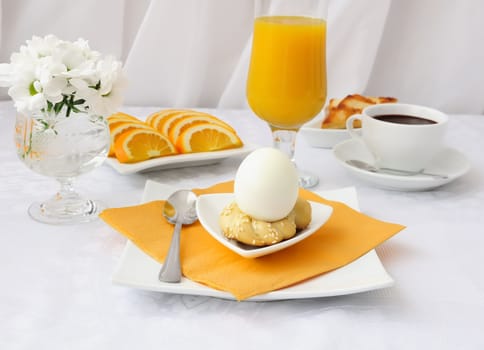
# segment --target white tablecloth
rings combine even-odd
[[[385,267],[397,283],[391,288],[354,295],[306,300],[267,302],[237,302],[206,297],[174,295],[136,290],[111,284],[111,276],[126,242],[125,238],[100,221],[75,226],[49,226],[30,220],[26,210],[31,201],[45,199],[57,190],[55,181],[33,173],[16,158],[13,143],[14,110],[9,102],[0,104],[0,316],[0,349],[143,349],[212,348],[236,349],[293,348],[318,349],[484,349],[484,238],[483,221],[484,207],[483,116],[452,115],[449,126],[448,144],[466,154],[472,165],[471,171],[460,179],[436,190],[424,192],[397,192],[378,189],[354,179],[336,162],[330,150],[311,148],[299,137],[296,154],[300,168],[310,168],[320,176],[321,182],[317,189],[333,189],[349,186],[356,186],[362,211],[377,218],[407,225],[406,229],[379,247],[377,252]],[[77,188],[82,193],[102,200],[110,206],[124,206],[139,203],[146,179],[182,187],[207,186],[219,181],[232,179],[241,158],[227,160],[218,165],[168,170],[139,175],[121,176],[105,165],[79,178]],[[248,110],[220,110],[213,112],[232,123],[246,142],[271,145],[269,129]],[[157,108],[125,108],[141,118]]]

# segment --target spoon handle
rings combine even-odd
[[[175,226],[169,249],[159,274],[159,280],[163,282],[175,283],[181,281],[180,251],[180,234],[182,225],[181,220],[177,220]]]
[[[430,173],[423,171],[418,171],[414,172],[401,170],[386,168],[379,168],[378,171],[394,175],[411,176],[418,175],[422,175],[430,177],[437,179],[447,179],[448,177],[449,176],[438,174]]]

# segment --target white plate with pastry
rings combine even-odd
[[[311,147],[320,148],[333,148],[337,144],[341,142],[351,138],[349,132],[345,129],[323,129],[321,125],[322,125],[323,118],[317,118],[303,125],[300,130],[300,133]]]
[[[351,115],[359,113],[365,108],[371,105],[385,103],[393,103],[398,101],[393,97],[383,97],[365,96],[356,94],[352,94],[340,99],[331,98],[324,110],[323,116],[315,119],[303,125],[300,131],[310,146],[322,148],[332,148],[337,144],[350,138],[349,132],[346,129],[346,121]],[[360,124],[354,124],[354,128],[359,128]],[[360,128],[355,131],[360,134]]]
[[[346,295],[374,290],[392,286],[394,282],[392,278],[386,271],[375,251],[371,251],[349,264],[345,266],[289,287],[252,297],[245,301],[270,301],[315,298]],[[162,265],[145,253],[138,247],[128,240],[112,277],[113,283],[137,289],[176,294],[207,296],[231,300],[236,300],[231,293],[214,289],[183,277],[180,283],[164,283],[159,281],[158,275]],[[144,202],[166,198],[178,188],[147,180],[142,200]],[[341,201],[358,211],[358,202],[355,188],[345,188],[331,191],[326,191],[318,194],[329,200]]]
[[[332,213],[333,209],[332,207],[320,203],[309,201],[311,208],[312,218],[308,226],[304,229],[299,231],[291,238],[270,245],[262,246],[255,246],[241,243],[233,239],[228,239],[223,233],[219,223],[219,218],[224,208],[234,201],[234,195],[230,193],[221,193],[219,194],[212,194],[202,195],[198,198],[196,207],[200,222],[206,231],[215,239],[224,246],[243,257],[248,258],[254,258],[273,253],[291,246],[305,239],[317,231],[328,220]]]

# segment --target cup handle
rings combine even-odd
[[[348,131],[351,137],[355,139],[360,139],[361,141],[362,137],[354,130],[353,125],[354,120],[362,120],[362,115],[360,114],[355,114],[351,116],[346,120],[346,128]]]

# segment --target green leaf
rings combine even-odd
[[[34,82],[32,82],[29,86],[29,92],[31,96],[33,96],[37,94],[38,94],[38,93],[34,86]]]
[[[92,88],[96,90],[99,90],[101,86],[101,82],[100,80],[96,83],[97,84],[93,86],[89,86],[89,88]]]
[[[41,120],[40,123],[43,126],[44,130],[48,129],[49,125],[46,121]]]
[[[64,101],[63,101],[56,103],[54,107],[54,111],[56,115],[59,114],[59,113],[63,107],[64,103]]]

